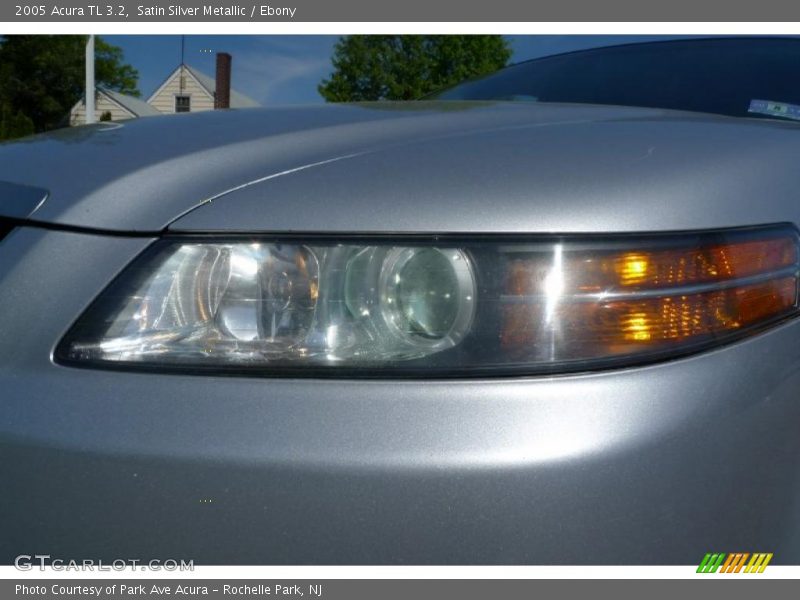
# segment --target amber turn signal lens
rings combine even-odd
[[[660,352],[686,348],[754,328],[795,312],[798,304],[798,240],[794,230],[700,235],[673,240],[666,239],[640,240],[625,248],[624,240],[614,243],[614,250],[556,243],[549,257],[539,252],[511,259],[506,278],[501,346],[519,360],[571,361]]]

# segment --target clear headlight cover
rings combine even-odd
[[[474,240],[388,242],[237,238],[225,240],[174,238],[155,243],[105,291],[75,325],[57,349],[56,358],[74,364],[285,375],[459,375],[558,372],[645,362],[695,351],[737,338],[798,313],[798,233],[788,225],[754,229],[651,236],[510,238],[492,236]]]

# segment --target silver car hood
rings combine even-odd
[[[222,111],[150,118],[64,130],[0,145],[0,180],[47,189],[49,196],[30,217],[34,220],[62,225],[134,232],[163,230],[196,231],[468,232],[639,231],[734,226],[787,220],[787,207],[797,205],[800,130],[796,124],[731,118],[638,108],[521,103],[419,102]]]

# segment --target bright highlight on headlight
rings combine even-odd
[[[246,238],[212,241],[176,237],[156,244],[106,290],[69,333],[56,352],[59,359],[70,362],[151,368],[227,371],[277,375],[458,375],[560,372],[639,363],[696,351],[751,333],[798,312],[798,235],[792,227],[777,227],[677,235],[508,239],[499,236],[477,240],[450,240],[448,244],[347,243]]]

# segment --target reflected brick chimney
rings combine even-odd
[[[216,58],[216,75],[215,98],[214,109],[225,109],[230,108],[231,67],[232,59],[231,55],[227,53],[217,53]]]

